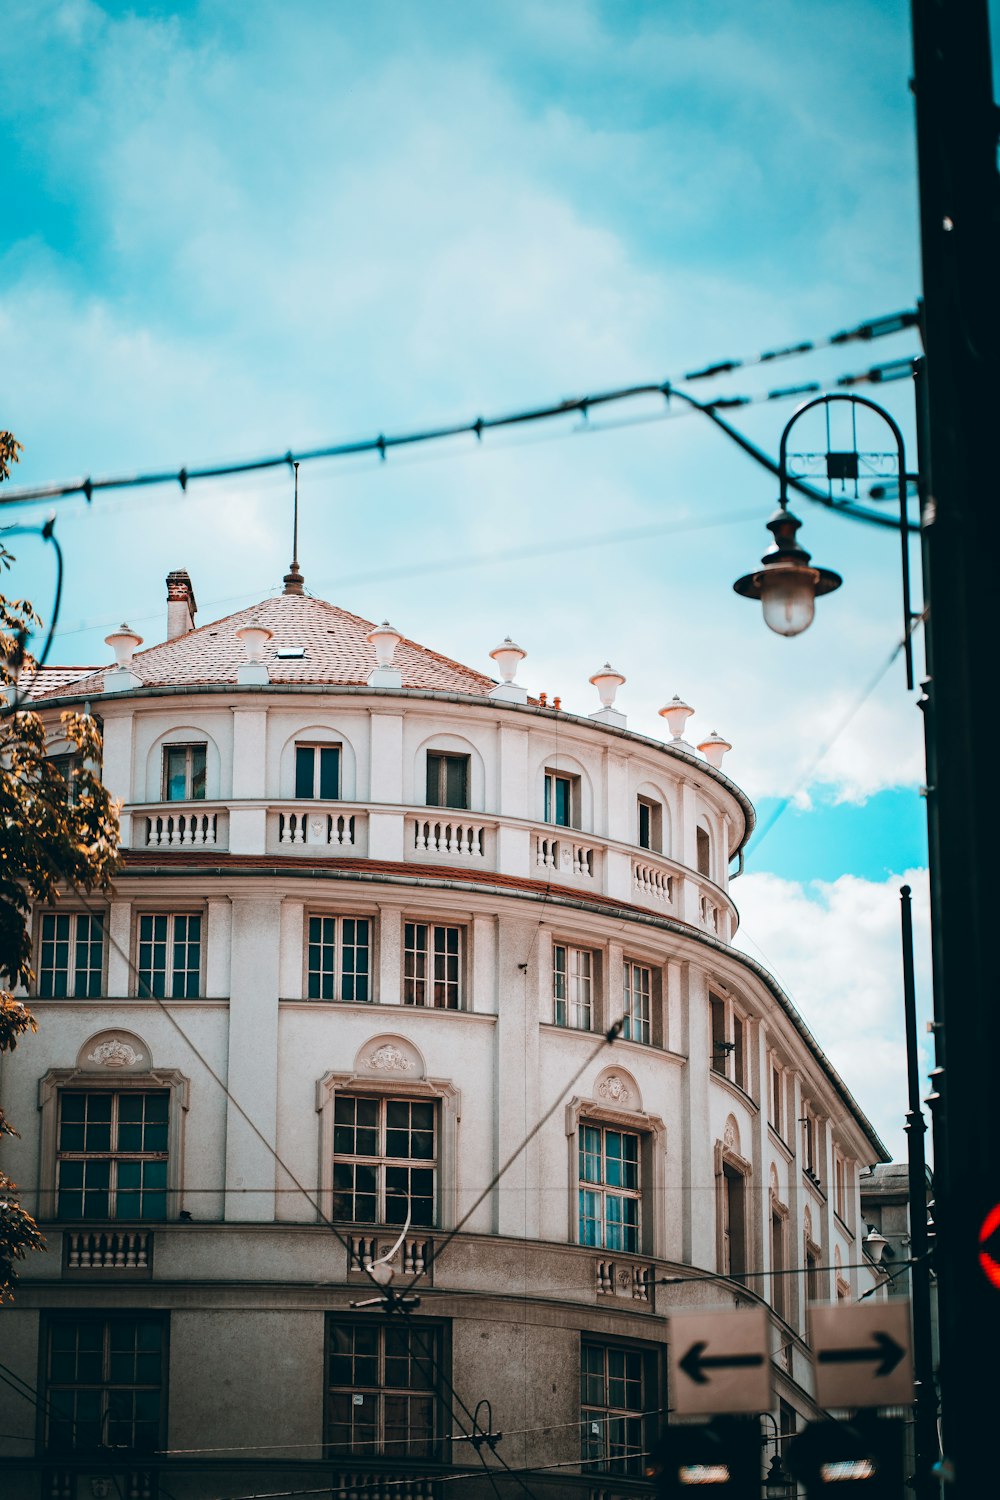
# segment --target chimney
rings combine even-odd
[[[171,571],[166,578],[167,592],[167,640],[173,640],[192,631],[195,627],[196,602],[191,581],[186,569]]]

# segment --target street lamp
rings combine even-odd
[[[839,589],[843,579],[836,572],[812,565],[809,554],[796,540],[801,523],[788,508],[789,469],[788,439],[794,428],[806,414],[824,408],[828,426],[828,449],[825,456],[827,482],[859,480],[861,456],[856,448],[844,451],[829,447],[829,413],[835,405],[848,405],[855,431],[858,408],[872,412],[888,426],[895,442],[899,493],[904,622],[904,643],[908,689],[913,687],[911,635],[913,624],[910,597],[907,503],[907,474],[903,436],[893,417],[879,405],[854,393],[838,392],[820,396],[803,404],[790,418],[781,434],[778,469],[780,491],[777,509],[766,524],[775,540],[761,558],[761,568],[738,579],[732,587],[740,596],[761,600],[766,626],[788,638],[801,633],[812,623],[816,598]]]

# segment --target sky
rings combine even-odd
[[[0,145],[5,165],[0,247],[0,420],[25,446],[11,486],[241,459],[519,410],[824,336],[915,305],[921,284],[906,0],[657,0],[495,0],[489,4],[269,0],[121,5],[87,0],[8,0],[0,68]],[[587,679],[608,659],[628,678],[618,698],[632,729],[666,736],[656,711],[677,692],[696,708],[690,739],[718,731],[734,744],[724,767],[758,806],[759,828],[733,892],[743,918],[738,941],[780,979],[893,1153],[902,1155],[905,1097],[897,892],[904,879],[915,888],[920,1012],[930,1013],[921,720],[896,651],[902,630],[898,536],[796,501],[805,547],[845,578],[801,638],[780,640],[730,587],[763,553],[776,483],[708,423],[656,398],[494,436],[302,467],[299,557],[308,590],[486,671],[489,651],[508,632],[529,652],[518,679],[583,714],[598,706]],[[291,557],[291,478],[283,469],[260,476],[67,500],[56,507],[67,576],[51,661],[106,662],[105,635],[126,619],[151,645],[165,636],[165,573],[190,570],[203,623],[278,590]],[[815,379],[827,382],[918,351],[913,330],[687,386],[693,395],[753,395]],[[16,536],[10,591],[51,610],[52,553],[37,536]],[[772,454],[794,400],[735,410],[732,422]],[[906,381],[861,389],[891,410],[913,449],[912,389]],[[34,506],[0,519],[36,526],[52,508]],[[888,446],[878,425],[862,435],[872,450]]]

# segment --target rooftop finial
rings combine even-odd
[[[302,596],[305,591],[297,557],[298,543],[298,478],[299,464],[296,460],[292,465],[294,472],[293,542],[293,558],[289,572],[284,577],[284,594]]]

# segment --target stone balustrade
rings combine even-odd
[[[151,1265],[152,1233],[144,1229],[69,1229],[64,1232],[64,1258],[67,1271],[93,1271],[98,1272],[110,1270],[149,1272]]]
[[[601,836],[527,820],[391,805],[295,801],[282,804],[235,800],[223,805],[176,804],[126,808],[122,821],[124,843],[139,848],[189,849],[210,848],[241,854],[309,854],[384,859],[471,869],[558,885],[607,897],[685,922],[727,943],[738,925],[736,911],[726,892],[711,880],[668,856]],[[378,823],[377,844],[371,830]]]

